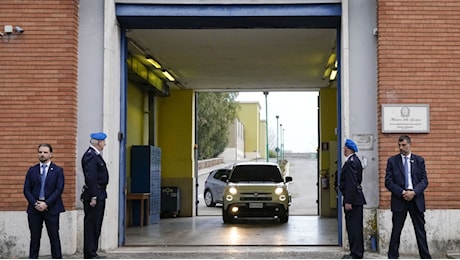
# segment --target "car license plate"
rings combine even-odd
[[[263,208],[263,203],[249,203],[249,208]]]

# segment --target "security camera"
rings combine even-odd
[[[13,32],[13,26],[11,25],[5,25],[4,28],[4,32],[9,35],[10,34]]]
[[[15,26],[14,29],[15,32],[19,33],[23,33],[24,31],[24,29],[23,28],[19,26]]]

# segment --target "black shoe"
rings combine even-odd
[[[84,256],[84,259],[104,259],[107,257],[105,256],[98,255],[94,256]]]
[[[346,255],[344,255],[343,254],[342,259],[361,259],[364,257],[356,257],[350,254]]]

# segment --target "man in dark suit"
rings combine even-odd
[[[362,167],[361,162],[355,153],[358,152],[357,146],[351,139],[347,139],[343,148],[344,157],[346,157],[345,162],[342,168],[341,172],[339,188],[343,196],[343,204],[345,215],[346,227],[351,253],[343,256],[342,259],[362,259],[364,254],[363,223],[363,206],[366,202],[361,186],[362,178]]]
[[[408,211],[412,220],[415,232],[420,258],[431,258],[428,247],[425,228],[425,222],[424,217],[425,207],[424,190],[428,187],[428,182],[424,158],[411,153],[411,138],[405,134],[399,137],[398,143],[400,154],[390,157],[387,162],[385,181],[385,186],[391,193],[391,211],[393,212],[392,223],[393,224],[388,254],[388,258],[393,259],[399,258],[400,237]]]
[[[106,145],[105,140],[107,136],[104,132],[90,134],[90,146],[83,156],[81,161],[85,179],[84,191],[81,196],[83,202],[85,215],[84,218],[84,258],[87,259],[104,258],[103,256],[99,256],[97,252],[99,245],[99,241],[103,220],[105,208],[105,201],[107,197],[106,187],[109,181],[109,176],[107,167],[105,162],[101,155],[101,152]]]
[[[40,163],[30,167],[26,175],[23,190],[24,195],[28,202],[27,212],[28,214],[28,221],[31,237],[29,252],[29,258],[37,259],[39,255],[40,243],[43,225],[44,221],[50,241],[51,253],[52,258],[62,258],[61,246],[59,232],[59,219],[60,213],[65,211],[61,196],[64,188],[64,173],[62,168],[51,162],[53,150],[50,144],[40,144],[38,147],[38,158]]]

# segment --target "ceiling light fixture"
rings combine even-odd
[[[139,51],[141,54],[145,59],[145,60],[141,61],[145,64],[143,65],[148,66],[144,63],[147,62],[153,66],[157,71],[154,73],[158,76],[161,77],[160,72],[164,77],[165,78],[171,82],[173,82],[181,88],[186,88],[183,84],[176,80],[172,73],[167,70],[161,68],[163,68],[163,67],[158,61],[154,59],[154,57],[146,53],[146,51],[133,40],[129,38],[128,44],[129,44]]]
[[[160,63],[155,60],[152,56],[148,55],[145,57],[147,61],[151,64],[157,69],[161,69],[161,67],[162,67]]]
[[[333,81],[336,79],[337,73],[338,72],[337,69],[338,65],[337,56],[335,52],[333,52],[328,59],[323,76],[323,79],[329,79],[329,81]]]
[[[331,53],[331,54],[326,65],[326,68],[332,67],[335,64],[336,60],[336,55],[335,53]]]
[[[336,79],[338,71],[338,61],[336,60],[334,64],[334,66],[331,72],[329,79],[330,81],[334,81]]]
[[[175,79],[167,70],[163,70],[162,72],[163,74],[169,81],[174,82],[175,80]]]
[[[326,70],[325,70],[323,75],[323,79],[329,78],[332,72],[332,68],[326,68]]]
[[[336,79],[338,71],[336,70],[332,70],[329,78],[330,81],[334,81]]]

